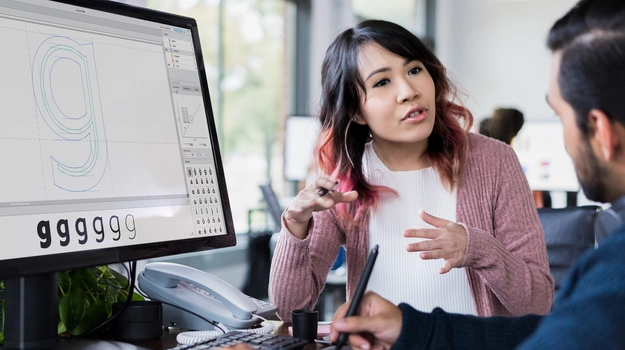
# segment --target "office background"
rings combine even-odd
[[[544,121],[552,124],[558,120],[545,101],[551,58],[545,45],[546,33],[553,22],[574,5],[575,0],[335,0],[125,0],[121,2],[194,17],[198,21],[213,106],[216,115],[235,227],[240,237],[237,247],[211,252],[195,253],[171,260],[206,270],[242,289],[248,271],[247,254],[248,234],[274,230],[270,221],[259,209],[263,207],[262,194],[258,186],[270,182],[284,206],[296,192],[304,177],[284,170],[293,168],[291,157],[301,148],[302,157],[310,156],[308,139],[314,132],[313,125],[287,130],[288,119],[314,115],[319,97],[321,63],[326,49],[338,33],[363,19],[373,18],[394,21],[408,28],[431,45],[463,93],[464,103],[473,113],[476,125],[498,107],[513,107],[523,111],[526,121]],[[566,192],[554,192],[553,207],[566,206]],[[303,141],[299,146],[289,145],[289,151],[284,151],[289,138]],[[580,193],[577,204],[588,204]]]

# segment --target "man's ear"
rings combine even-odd
[[[594,109],[589,112],[589,126],[591,130],[594,130],[594,135],[589,136],[591,137],[599,147],[605,161],[611,161],[615,157],[615,153],[620,141],[619,135],[617,135],[618,131],[615,126],[603,111],[596,109]]]

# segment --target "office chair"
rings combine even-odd
[[[283,210],[280,204],[277,196],[275,192],[272,187],[270,182],[263,185],[258,185],[262,193],[264,201],[266,205],[266,211],[269,215],[274,227],[274,232],[279,231],[281,226],[281,218]]]
[[[555,282],[555,291],[559,290],[562,282],[569,269],[586,250],[595,248],[595,221],[597,214],[602,208],[599,206],[577,206],[579,207],[553,208],[539,208],[538,213],[544,232],[547,249],[547,253],[550,270]]]
[[[282,209],[279,203],[278,198],[271,185],[271,182],[263,185],[259,185],[265,204],[263,209],[266,215],[268,227],[263,230],[258,231],[250,230],[248,234],[249,238],[247,251],[249,267],[245,282],[242,291],[246,294],[258,299],[264,300],[268,297],[267,293],[268,289],[271,260],[276,241],[274,237],[280,229]]]

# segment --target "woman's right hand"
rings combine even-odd
[[[289,231],[296,237],[300,239],[305,239],[308,233],[309,222],[314,211],[321,211],[329,209],[333,207],[338,203],[346,203],[353,202],[358,196],[357,191],[339,192],[334,190],[337,183],[326,178],[319,178],[313,183],[308,184],[295,198],[285,212],[284,217],[284,223]],[[326,189],[328,193],[322,194],[326,191],[317,191],[321,188]]]

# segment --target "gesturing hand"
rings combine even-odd
[[[444,259],[446,263],[438,272],[442,274],[449,272],[453,268],[459,267],[464,260],[467,243],[467,233],[465,229],[462,225],[430,215],[419,209],[419,215],[425,223],[434,226],[434,228],[408,229],[404,231],[404,237],[426,238],[427,240],[416,243],[409,243],[406,248],[408,252],[421,252],[420,257],[425,260],[438,259]]]
[[[352,202],[359,196],[356,191],[343,192],[335,191],[336,182],[330,180],[325,178],[320,178],[313,183],[308,184],[295,198],[287,209],[284,214],[285,223],[290,232],[295,236],[301,239],[306,238],[308,227],[308,223],[311,218],[314,211],[321,211],[329,209],[341,202]],[[328,191],[317,191],[318,188],[323,188]]]

